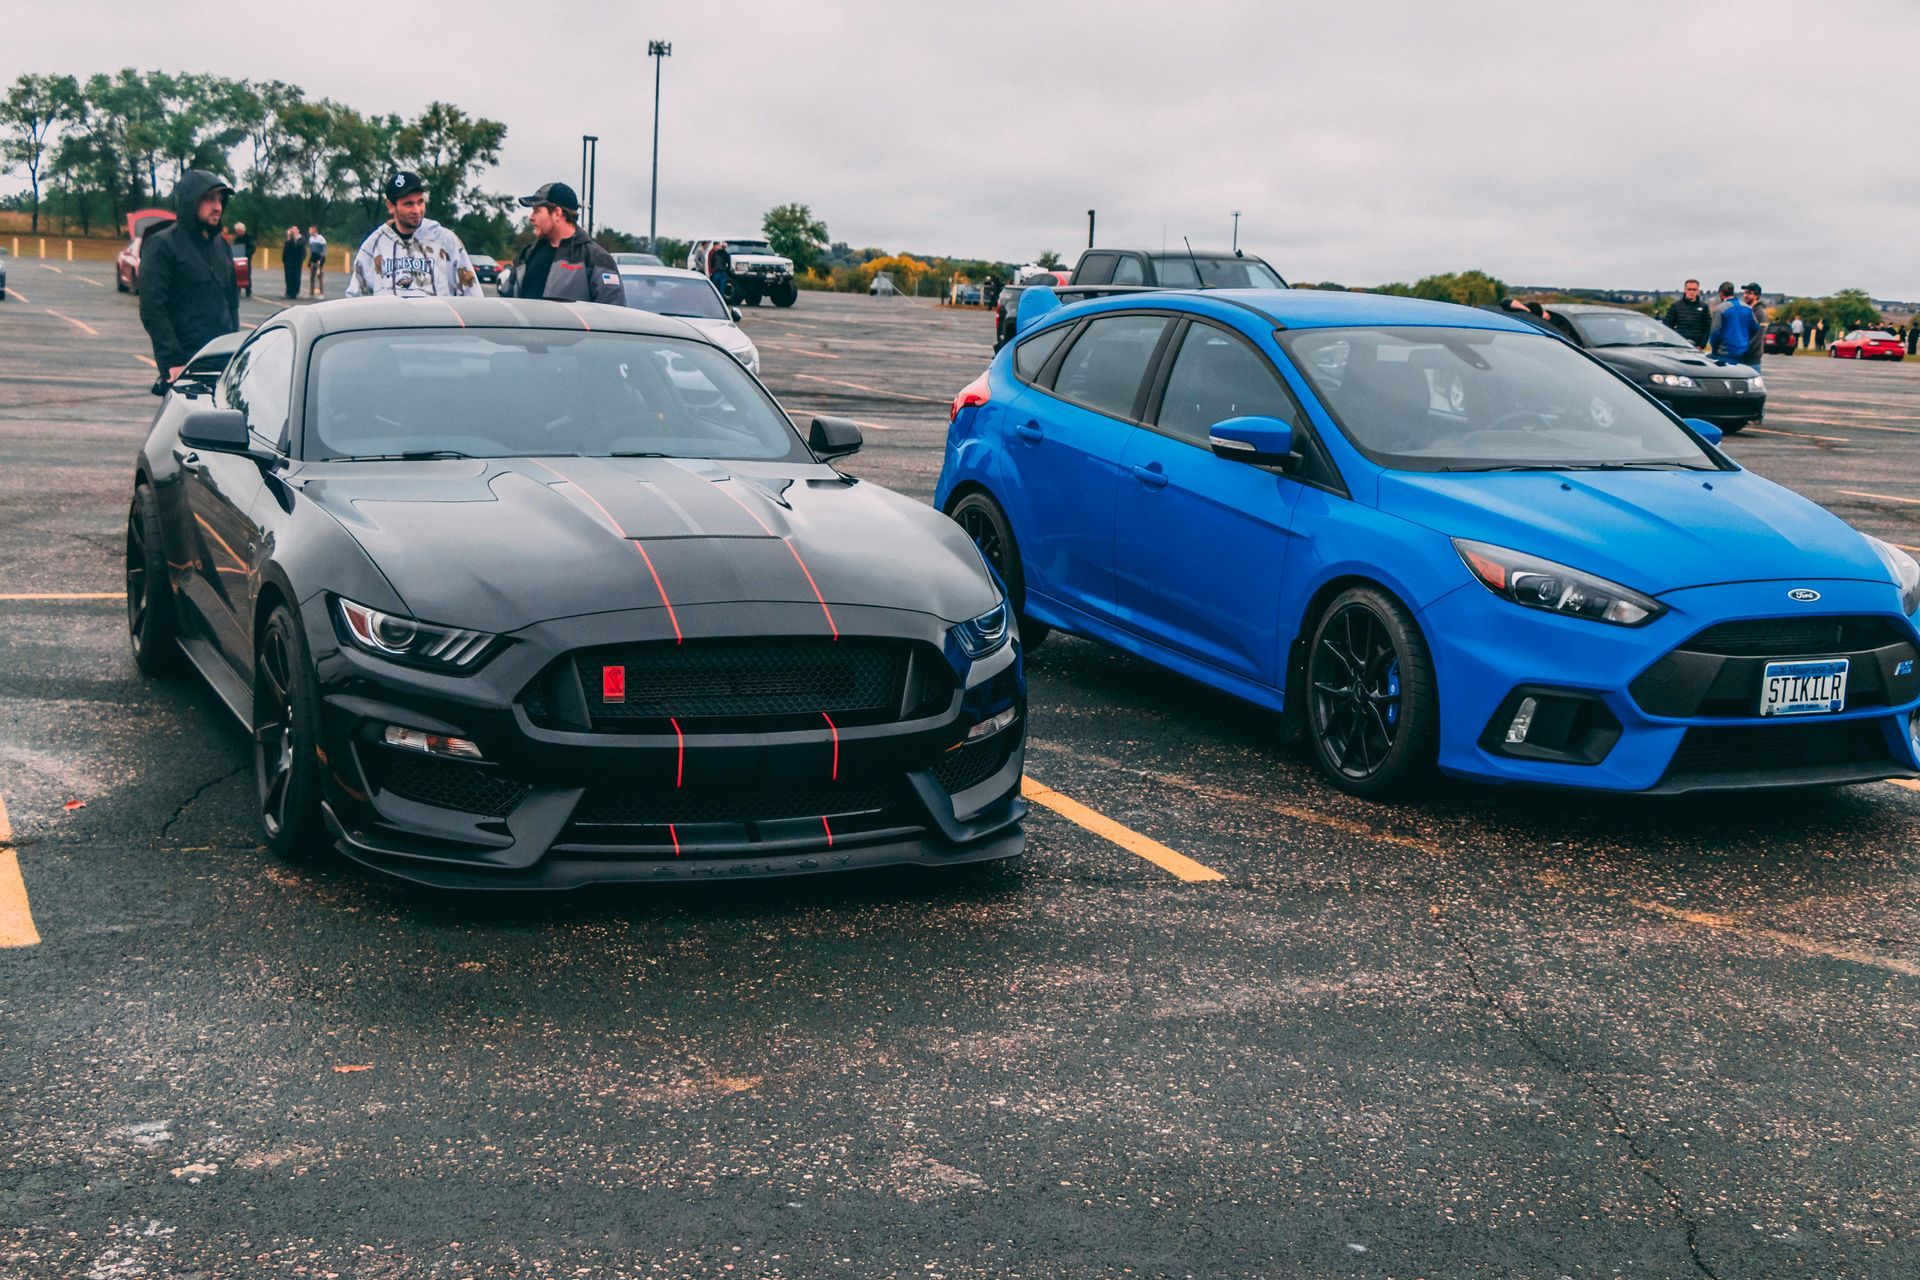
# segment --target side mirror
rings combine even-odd
[[[816,417],[811,422],[808,441],[811,449],[822,461],[850,455],[863,447],[863,436],[858,426],[849,419],[837,417]]]
[[[1209,430],[1209,445],[1218,457],[1257,465],[1287,467],[1294,459],[1293,449],[1294,433],[1290,424],[1275,418],[1260,416],[1240,416],[1217,423]]]
[[[1712,423],[1702,419],[1694,418],[1686,418],[1684,423],[1710,445],[1718,447],[1724,438],[1722,429]]]
[[[179,431],[180,441],[188,447],[216,452],[246,454],[249,450],[249,438],[245,416],[240,410],[222,409],[195,409],[186,414]]]
[[[736,323],[740,322],[743,318],[743,314],[740,308],[736,307],[731,307],[730,309],[732,320]]]

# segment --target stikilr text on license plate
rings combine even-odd
[[[1848,659],[1824,659],[1809,661],[1771,661],[1764,666],[1759,712],[1763,716],[1796,715],[1832,713],[1844,710],[1849,666]]]

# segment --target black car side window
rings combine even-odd
[[[1014,365],[1016,375],[1022,382],[1033,383],[1039,377],[1047,362],[1074,326],[1064,322],[1021,341],[1015,349]]]
[[[1108,283],[1113,273],[1115,262],[1115,255],[1110,253],[1090,253],[1084,257],[1074,273],[1073,284],[1100,285]]]
[[[1266,359],[1248,345],[1216,326],[1195,322],[1188,328],[1166,383],[1156,424],[1160,431],[1204,449],[1209,447],[1210,427],[1232,417],[1255,415],[1279,419],[1297,427],[1298,413]]]
[[[284,329],[273,329],[259,335],[244,347],[229,370],[229,382],[225,398],[227,406],[244,412],[250,433],[261,443],[283,452],[287,450],[294,344],[293,336]]]
[[[1111,283],[1115,285],[1144,285],[1144,272],[1141,258],[1131,255],[1124,255],[1118,261],[1111,278]]]
[[[1121,314],[1092,319],[1065,355],[1054,380],[1053,394],[1095,411],[1128,421],[1134,420],[1143,378],[1169,321],[1161,315]]]

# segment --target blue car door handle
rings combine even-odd
[[[1169,480],[1157,463],[1150,466],[1137,465],[1131,468],[1133,476],[1150,489],[1160,489],[1165,487]]]
[[[1038,443],[1044,439],[1044,432],[1036,422],[1030,421],[1015,427],[1015,434],[1018,438],[1033,443]]]

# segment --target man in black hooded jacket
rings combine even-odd
[[[140,315],[153,346],[153,358],[162,382],[171,382],[197,350],[209,340],[238,330],[238,295],[230,245],[221,233],[225,202],[232,189],[213,173],[190,169],[174,189],[175,224],[151,236],[142,250],[140,277]]]

